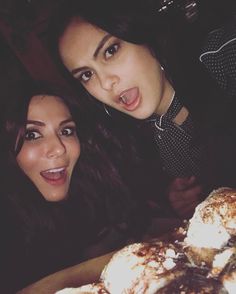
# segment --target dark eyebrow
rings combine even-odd
[[[107,41],[108,39],[112,37],[112,35],[108,34],[104,36],[99,43],[93,55],[94,58],[96,58],[99,53],[99,52]]]
[[[43,126],[46,125],[42,122],[33,120],[27,120],[26,123],[26,125],[31,124],[39,126]]]
[[[68,122],[72,122],[75,123],[73,119],[71,118],[69,118],[65,120],[60,123],[60,126],[68,123]]]
[[[113,36],[109,34],[106,34],[100,41],[98,44],[98,45],[94,52],[93,57],[96,58],[99,53],[99,52],[107,41],[109,39]],[[79,67],[81,68],[76,68],[71,71],[71,74],[74,75],[80,72],[81,71],[89,69],[86,67]]]
[[[31,124],[38,126],[45,126],[45,123],[44,123],[40,121],[31,120],[27,120],[26,125]],[[61,122],[60,122],[59,126],[60,124],[60,126],[65,124],[69,122],[73,122],[75,121],[71,118],[69,118]]]
[[[71,71],[71,73],[73,76],[80,72],[81,71],[89,69],[86,67],[79,67],[81,68],[76,68]]]

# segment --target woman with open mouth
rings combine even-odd
[[[154,141],[157,147],[164,171],[171,179],[169,199],[178,216],[186,217],[191,215],[202,194],[203,185],[198,182],[204,183],[203,168],[204,148],[196,127],[187,107],[182,103],[182,98],[176,89],[176,85],[169,73],[172,67],[166,47],[166,27],[161,16],[157,16],[154,11],[148,10],[148,5],[140,5],[132,1],[119,1],[119,4],[108,1],[100,1],[91,7],[90,2],[71,1],[69,5],[62,6],[52,22],[50,38],[50,45],[57,59],[71,75],[75,79],[80,82],[87,92],[98,101],[111,118],[117,117],[126,121],[147,127],[151,133],[149,139]]]
[[[2,278],[0,293],[13,293],[43,277],[84,260],[115,249],[128,239],[136,236],[138,222],[140,233],[147,223],[146,210],[139,203],[137,195],[127,183],[122,178],[120,168],[113,163],[112,159],[100,142],[107,139],[108,133],[103,125],[96,122],[84,112],[82,105],[77,103],[77,99],[67,90],[58,86],[26,79],[18,82],[13,82],[7,93],[6,109],[4,113],[0,147],[1,151],[1,231],[4,237],[2,242],[0,272]],[[119,154],[118,147],[114,151]]]

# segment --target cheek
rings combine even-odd
[[[136,50],[134,50],[133,59],[133,66],[137,68],[139,68],[139,70],[142,70],[144,74],[147,74],[155,69],[160,67],[158,60],[155,57],[148,48],[144,47],[140,46],[142,47],[136,47]]]
[[[135,80],[140,82],[144,79],[150,78],[149,77],[152,71],[154,62],[153,58],[151,58],[150,54],[146,54],[138,52],[135,51],[133,55],[129,54],[121,63],[116,66],[116,73],[120,78],[120,79],[124,81]]]
[[[37,163],[40,155],[40,153],[38,149],[26,148],[28,147],[23,146],[21,150],[17,156],[17,162],[21,169],[26,173],[27,173],[36,167],[37,167]]]
[[[137,72],[141,73],[140,74],[140,80],[144,82],[145,87],[155,91],[162,91],[162,90],[164,79],[163,73],[161,69],[160,65],[156,59],[152,58],[152,56],[148,56],[147,54],[146,58],[141,61],[139,67],[140,65],[139,71],[136,67]]]
[[[87,92],[96,99],[96,100],[101,102],[102,103],[106,103],[106,99],[107,91],[104,91],[102,88],[100,83],[98,79],[96,79],[90,83],[87,84],[89,85],[83,85]]]

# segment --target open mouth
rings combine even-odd
[[[57,168],[51,169],[44,171],[40,172],[40,175],[48,182],[52,184],[61,184],[65,182],[67,174],[66,172],[66,168],[64,167],[60,167],[62,168]]]
[[[131,111],[135,110],[138,106],[139,105],[140,99],[139,91],[137,87],[123,91],[119,96],[119,103],[127,110]]]
[[[128,100],[128,98],[124,95],[122,96],[120,96],[119,101],[125,103],[123,104],[127,104]]]

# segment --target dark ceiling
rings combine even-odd
[[[61,2],[65,1],[69,4],[70,0],[0,0],[0,84],[1,93],[0,106],[1,112],[3,110],[7,95],[8,88],[11,87],[11,82],[15,80],[21,79],[26,76],[30,76],[36,79],[55,81],[61,83],[65,82],[59,73],[47,49],[46,43],[48,22],[52,13]],[[187,65],[186,71],[193,71],[191,64],[192,61],[198,59],[200,47],[205,37],[211,30],[216,28],[226,21],[231,16],[236,14],[236,0],[136,0],[139,1],[144,1],[145,5],[151,5],[155,11],[162,11],[173,26],[175,33],[182,55],[182,59]],[[89,0],[92,2],[97,0]]]
[[[57,79],[57,74],[52,65],[45,46],[45,41],[47,34],[47,25],[51,14],[54,10],[61,2],[65,1],[69,4],[70,0],[0,0],[0,45],[1,49],[0,62],[0,86],[4,88],[9,80],[20,78],[26,73],[32,75],[34,78]],[[147,5],[151,5],[154,9],[163,11],[172,23],[182,47],[183,43],[186,48],[185,52],[188,52],[193,58],[197,58],[198,53],[202,41],[208,32],[223,23],[234,10],[235,14],[235,0],[146,0]],[[197,4],[197,10],[189,9],[193,3]],[[22,35],[26,36],[26,42],[22,42],[21,37]],[[190,14],[195,10],[193,18],[186,17]]]

